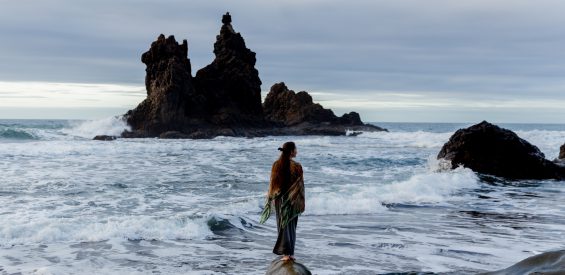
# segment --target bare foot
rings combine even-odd
[[[282,261],[286,261],[291,260],[291,256],[288,256],[286,255],[281,258]]]

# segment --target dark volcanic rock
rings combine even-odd
[[[442,148],[437,157],[438,159],[442,158],[450,161],[453,168],[462,165],[471,169],[476,172],[509,178],[510,179],[556,179],[563,178],[563,172],[561,168],[545,158],[544,154],[535,146],[517,136],[514,132],[484,121],[465,129],[460,129],[453,134],[449,140]]]
[[[558,158],[559,159],[564,160],[565,158],[565,144],[564,144],[560,146],[560,152]]]
[[[98,135],[94,137],[93,140],[106,141],[111,141],[116,139],[118,137],[113,136],[103,135]]]
[[[352,125],[354,126],[359,125],[363,125],[365,124],[361,121],[360,116],[357,112],[351,112],[343,115],[341,116],[343,117],[338,117],[336,121],[339,124],[348,125]]]
[[[362,122],[358,113],[352,112],[345,114],[341,117],[337,117],[331,109],[324,109],[319,103],[314,103],[312,98],[307,92],[303,91],[296,93],[292,90],[288,89],[284,82],[272,85],[263,105],[265,116],[267,120],[289,127],[289,131],[301,131],[305,134],[344,135],[346,129],[357,130],[382,131],[384,129],[368,124]]]
[[[220,132],[226,132],[225,127],[262,127],[266,126],[262,110],[260,91],[261,82],[254,66],[256,61],[254,53],[246,47],[242,36],[234,31],[231,25],[231,17],[227,13],[223,19],[224,23],[214,45],[215,60],[209,65],[198,71],[195,77],[191,77],[191,65],[188,57],[188,48],[186,39],[179,45],[173,36],[166,38],[163,34],[152,44],[150,49],[142,55],[142,62],[146,64],[146,80],[147,98],[134,109],[129,111],[125,116],[133,131],[124,133],[124,137],[137,137],[158,136],[180,138],[205,129],[213,138],[216,127]],[[163,134],[171,131],[179,133],[173,134]],[[207,135],[194,134],[201,137]]]
[[[196,73],[195,80],[195,88],[208,96],[206,108],[212,112],[211,122],[215,124],[230,125],[236,124],[241,125],[260,126],[265,124],[261,102],[261,82],[258,72],[255,68],[256,54],[245,46],[245,42],[240,33],[236,33],[231,24],[231,17],[228,12],[222,19],[223,25],[214,45],[215,58],[212,63]]]
[[[279,258],[274,260],[273,260],[267,270],[266,275],[310,275],[312,274],[307,267],[300,263],[291,260],[287,261],[283,261]]]
[[[159,136],[159,138],[166,139],[184,139],[189,138],[191,137],[187,134],[177,131],[166,131],[168,132],[161,133]]]
[[[191,65],[187,55],[189,50],[185,39],[182,44],[177,43],[173,35],[166,39],[163,34],[152,44],[150,49],[142,55],[142,62],[146,64],[146,80],[147,98],[133,110],[129,111],[125,116],[133,131],[124,133],[123,137],[136,137],[159,136],[166,138],[178,138],[194,136],[205,136],[200,129],[204,128],[213,138],[216,127],[221,133],[230,133],[224,129],[231,126],[238,127],[242,125],[253,126],[265,126],[262,112],[260,90],[261,81],[255,68],[255,53],[246,48],[244,40],[239,33],[235,33],[231,25],[231,16],[227,14],[223,18],[224,24],[214,46],[215,60],[209,65],[197,73],[196,77],[191,77]]]
[[[565,274],[565,250],[560,250],[556,251],[552,251],[543,253],[533,256],[527,258],[505,269],[493,272],[481,273],[481,275],[496,275],[519,274],[560,275]]]
[[[148,51],[142,55],[142,62],[147,65],[145,82],[147,93],[147,98],[134,109],[127,112],[125,118],[134,131],[139,132],[139,136],[156,136],[163,132],[182,129],[187,122],[187,115],[203,113],[202,102],[206,100],[196,92],[192,84],[191,67],[190,62],[187,56],[188,48],[186,39],[182,44],[178,44],[173,36],[166,37],[161,34]]]
[[[122,137],[199,138],[212,138],[220,135],[229,136],[300,135],[346,135],[346,130],[363,131],[382,131],[379,127],[362,123],[358,113],[352,112],[337,118],[331,110],[314,103],[311,96],[305,92],[295,93],[287,89],[284,83],[277,84],[271,89],[264,107],[261,101],[261,82],[258,72],[255,68],[256,58],[255,53],[246,47],[243,37],[233,30],[231,16],[228,12],[222,19],[223,24],[214,46],[215,58],[212,63],[200,70],[192,78],[187,41],[179,44],[174,37],[161,35],[142,56],[142,61],[146,66],[146,80],[147,98],[134,109],[127,112],[124,117],[133,130],[122,133]]]
[[[332,110],[325,109],[319,104],[313,102],[312,98],[308,93],[304,91],[297,93],[288,89],[284,82],[281,82],[273,85],[267,95],[263,105],[266,119],[283,124],[287,126],[290,126],[305,122],[318,123],[326,122],[331,123],[337,120],[337,118]]]

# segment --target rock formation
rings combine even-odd
[[[98,135],[94,137],[93,140],[106,141],[112,141],[117,139],[117,137],[116,136],[102,135]]]
[[[342,134],[348,129],[354,130],[377,131],[383,131],[384,129],[368,124],[362,122],[358,113],[352,112],[345,114],[341,117],[337,117],[331,109],[324,109],[319,103],[314,103],[312,98],[307,92],[303,91],[296,93],[292,90],[288,89],[284,82],[273,85],[266,97],[263,106],[264,113],[267,120],[276,124],[295,134],[316,134],[337,135]]]
[[[190,60],[187,58],[188,48],[186,39],[182,44],[178,44],[173,36],[166,37],[161,34],[148,51],[143,54],[141,60],[147,65],[145,83],[148,97],[134,109],[127,112],[125,116],[127,122],[135,131],[135,136],[154,136],[167,131],[177,129],[183,129],[187,121],[187,115],[196,114],[203,111],[202,104],[206,99],[195,92],[192,81]]]
[[[565,160],[565,144],[564,144],[560,146],[560,152],[558,158],[558,159],[563,160]]]
[[[354,112],[347,114],[340,118],[335,115],[332,110],[323,108],[320,104],[314,103],[312,98],[307,92],[303,91],[296,93],[292,90],[288,89],[284,82],[273,84],[268,94],[263,105],[266,119],[288,126],[291,126],[306,122],[317,123],[342,124],[349,125],[363,125],[358,114]]]
[[[493,272],[482,273],[479,275],[496,275],[519,274],[537,274],[554,275],[565,274],[565,250],[559,250],[557,251],[552,251],[543,253],[533,256],[527,258],[505,269]]]
[[[295,261],[283,261],[279,258],[272,261],[265,275],[310,275],[312,274],[307,267]]]
[[[312,98],[305,92],[295,93],[287,89],[284,83],[274,84],[264,106],[261,102],[261,82],[256,66],[256,54],[246,47],[243,37],[233,29],[229,12],[222,17],[223,24],[214,44],[215,58],[212,63],[200,70],[192,78],[187,41],[179,44],[172,35],[167,38],[161,34],[141,59],[146,66],[146,80],[147,98],[134,109],[127,112],[124,117],[133,130],[123,133],[121,137],[201,138],[211,138],[219,135],[230,136],[297,135],[313,134],[322,135],[345,135],[347,129],[353,130],[374,131],[385,130],[375,126],[363,124],[358,114],[353,112],[337,118],[332,111],[312,102]]]
[[[445,159],[451,162],[452,169],[460,165],[471,169],[476,172],[513,179],[563,179],[565,174],[563,169],[554,163],[546,159],[543,153],[535,146],[517,136],[514,132],[483,121],[480,123],[464,129],[460,129],[454,133],[442,148],[437,157],[439,159]]]
[[[231,24],[231,17],[228,12],[222,19],[223,24],[214,46],[215,59],[212,63],[197,72],[195,78],[195,88],[207,97],[206,109],[211,111],[210,121],[214,124],[230,125],[259,126],[264,125],[263,112],[261,104],[261,82],[258,71],[254,68],[256,61],[256,54],[246,47],[243,37],[235,32]]]

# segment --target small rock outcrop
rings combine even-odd
[[[106,141],[112,141],[117,139],[117,137],[116,136],[102,135],[98,135],[94,137],[93,140]]]
[[[132,130],[122,133],[122,137],[199,138],[210,138],[221,135],[229,136],[302,135],[346,135],[346,130],[361,131],[380,131],[385,129],[362,123],[358,113],[352,112],[337,118],[330,109],[324,109],[321,105],[313,103],[312,97],[305,92],[295,93],[287,89],[284,83],[275,84],[263,105],[261,101],[261,81],[256,67],[256,54],[246,47],[243,37],[233,29],[231,16],[228,12],[222,18],[223,24],[214,44],[215,59],[207,66],[197,71],[194,78],[191,73],[191,64],[188,58],[188,44],[186,40],[179,44],[172,35],[167,38],[162,34],[151,45],[150,49],[142,55],[141,61],[146,65],[146,74],[145,83],[148,97],[134,109],[127,112],[124,116]]]
[[[453,169],[460,165],[471,169],[476,172],[498,176],[510,179],[562,179],[565,174],[562,168],[545,158],[544,154],[535,146],[517,136],[514,132],[484,121],[480,123],[464,129],[460,129],[454,133],[446,144],[444,144],[437,157],[439,159],[449,160]]]
[[[556,275],[565,274],[565,250],[554,251],[546,252],[533,256],[527,258],[505,269],[497,271],[492,272],[482,273],[479,275],[496,275],[519,274],[535,274]]]
[[[320,104],[314,103],[312,98],[307,92],[303,91],[296,93],[292,90],[288,89],[284,82],[273,85],[267,95],[263,106],[266,119],[288,126],[291,126],[306,122],[313,123],[345,124],[350,125],[363,125],[358,114],[354,112],[349,113],[340,118],[335,115],[332,110],[323,108]]]
[[[280,259],[274,259],[271,263],[267,270],[266,275],[310,275],[312,274],[307,267],[302,264],[295,261],[283,261]]]
[[[325,132],[329,135],[333,134],[344,134],[346,130],[354,130],[381,131],[386,130],[379,127],[362,122],[358,113],[352,112],[345,114],[341,117],[337,117],[332,110],[323,108],[320,104],[314,103],[312,98],[307,92],[303,91],[296,93],[288,88],[283,81],[273,85],[267,95],[263,104],[263,109],[267,120],[279,125],[289,128],[290,131],[298,132],[302,131],[305,134],[316,134],[320,132]]]
[[[564,144],[560,146],[560,150],[558,158],[560,160],[565,161],[565,144]]]

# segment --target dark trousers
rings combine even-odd
[[[286,227],[282,228],[280,226],[280,220],[278,215],[277,217],[277,223],[278,235],[276,243],[273,249],[273,253],[279,255],[294,255],[294,251],[296,238],[296,232],[298,216],[289,221]]]

